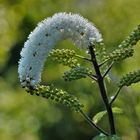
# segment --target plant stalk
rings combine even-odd
[[[114,101],[115,101],[118,96],[120,91],[122,88],[121,86],[117,91],[115,95],[111,101],[110,100],[110,105],[112,105]]]
[[[104,82],[103,76],[101,74],[98,63],[97,62],[95,53],[94,49],[92,45],[90,45],[89,48],[90,53],[92,62],[97,76],[97,80],[101,95],[102,98],[106,108],[108,115],[110,129],[111,135],[117,134],[116,133],[115,127],[113,114],[111,104],[110,106],[106,91],[105,87]]]
[[[82,111],[80,111],[81,114],[88,123],[94,128],[95,128],[100,132],[106,135],[107,136],[109,136],[109,134],[95,124],[94,124],[90,118]]]

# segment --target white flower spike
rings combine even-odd
[[[19,62],[19,64],[18,71],[21,84],[24,87],[33,87],[38,84],[41,80],[41,73],[43,68],[44,62],[49,53],[54,47],[57,43],[59,41],[66,39],[71,39],[74,43],[77,46],[81,48],[86,48],[92,43],[100,42],[102,41],[102,37],[101,35],[95,26],[87,20],[77,14],[65,13],[58,13],[49,18],[48,18],[38,24],[38,26],[30,34],[27,41],[25,42],[24,47],[21,52],[21,58]]]

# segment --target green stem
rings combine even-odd
[[[114,120],[112,109],[112,108],[109,103],[105,88],[104,83],[103,76],[101,74],[98,63],[97,62],[95,54],[93,47],[93,45],[92,47],[90,44],[89,49],[91,55],[91,59],[95,70],[97,76],[97,80],[101,95],[106,108],[108,114],[109,122],[110,127],[111,135],[116,134]]]

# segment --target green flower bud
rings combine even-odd
[[[83,106],[79,101],[77,98],[72,95],[68,94],[67,92],[60,89],[55,88],[54,86],[49,86],[39,85],[34,89],[27,89],[27,92],[31,94],[31,95],[35,95],[39,96],[39,95],[45,98],[53,100],[56,102],[58,102],[68,107],[77,112],[81,111]]]
[[[103,42],[99,44],[96,44],[95,48],[95,52],[97,60],[100,62],[102,62],[107,54],[105,53],[107,53],[106,50],[104,43]]]
[[[87,75],[91,75],[92,73],[92,72],[89,68],[81,67],[74,67],[76,68],[72,68],[71,70],[65,72],[63,76],[64,80],[67,81],[77,80],[82,78],[86,78]]]
[[[118,48],[113,51],[107,55],[106,54],[105,59],[104,61],[108,60],[117,61],[125,59],[129,57],[133,56],[134,51],[132,47],[132,46],[136,45],[136,44],[140,39],[140,25],[138,25],[138,27],[132,31],[128,37],[123,41],[121,43],[118,47]]]
[[[129,48],[119,48],[108,54],[105,58],[105,60],[109,60],[116,61],[122,60],[127,58],[133,56],[134,50],[132,47],[127,47]]]
[[[77,59],[75,57],[76,54],[74,50],[64,49],[59,50],[61,49],[55,49],[57,50],[52,50],[49,56],[51,56],[52,60],[56,62],[61,63],[66,66],[68,66],[72,68],[77,67],[75,66],[80,66],[80,64],[79,64]]]
[[[122,42],[119,46],[119,48],[125,48],[131,46],[136,45],[136,44],[140,39],[140,25],[138,25],[136,29],[133,30],[127,38],[123,41]]]
[[[140,81],[140,70],[132,72],[131,72],[123,76],[118,84],[119,87],[128,86],[132,85],[130,84],[136,83]]]

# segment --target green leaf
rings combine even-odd
[[[91,140],[110,140],[109,137],[108,137],[104,135],[100,135],[95,137]]]
[[[112,109],[114,114],[122,114],[123,112],[123,110],[122,109],[117,107],[113,107]]]
[[[123,140],[121,138],[116,135],[108,136],[105,135],[101,133],[101,134],[93,138],[92,140]]]
[[[102,111],[96,114],[93,118],[93,121],[96,125],[107,113],[106,109],[105,111]],[[114,114],[122,114],[123,112],[123,110],[122,109],[117,107],[113,107],[112,110]]]
[[[93,122],[96,124],[102,119],[105,114],[107,114],[107,111],[102,111],[98,113],[93,117]]]
[[[121,138],[116,135],[112,136],[111,135],[111,140],[123,140]]]

